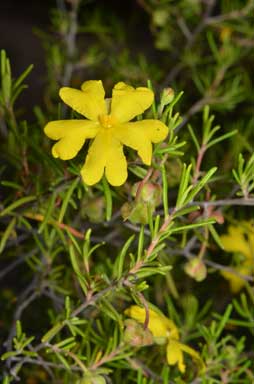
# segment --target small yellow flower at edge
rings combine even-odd
[[[116,186],[122,185],[127,180],[127,162],[123,150],[123,145],[135,149],[142,160],[146,165],[150,165],[152,156],[152,143],[157,143],[165,139],[168,133],[168,127],[159,120],[149,119],[140,121],[130,122],[133,118],[142,113],[153,104],[154,96],[152,91],[145,87],[134,88],[122,82],[117,83],[113,89],[111,103],[104,99],[105,92],[101,81],[90,80],[83,83],[80,90],[67,87],[61,88],[59,94],[62,100],[73,109],[88,119],[62,120],[49,122],[44,129],[45,134],[50,138],[58,141],[52,148],[53,157],[65,160],[74,158],[84,145],[86,139],[94,139],[91,144],[81,174],[84,181],[88,186],[99,182],[105,172],[106,177],[111,185]]]
[[[242,275],[253,275],[254,269],[254,227],[252,222],[242,221],[238,225],[234,226],[229,226],[228,230],[228,234],[222,235],[220,238],[226,252],[238,253],[242,255],[244,259],[240,261],[238,265],[232,267],[235,271]],[[229,281],[230,288],[233,293],[237,293],[244,287],[246,283],[244,279],[234,274],[229,271],[221,271],[222,276]]]
[[[167,346],[166,348],[167,352],[167,360],[169,365],[178,365],[179,370],[183,373],[185,372],[185,368],[183,352],[187,353],[195,359],[198,364],[200,370],[205,370],[205,365],[198,352],[197,352],[188,346],[183,344],[179,341],[180,338],[178,330],[176,326],[173,321],[169,319],[161,313],[153,310],[149,308],[149,319],[148,328],[153,335],[156,343],[156,340],[164,338],[166,342]],[[146,314],[145,309],[136,305],[133,305],[125,310],[125,314],[141,323],[145,323]]]

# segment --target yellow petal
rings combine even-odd
[[[181,349],[181,344],[176,340],[172,340],[170,339],[167,345],[167,360],[169,365],[173,365],[178,364],[178,369],[179,367],[180,372],[184,373],[185,372],[185,368],[184,359],[183,353]]]
[[[170,335],[178,338],[179,336],[177,328],[173,322],[162,314],[158,312],[158,313],[153,310],[149,307],[149,319],[148,328],[152,333],[154,337],[167,337]],[[125,314],[141,323],[145,323],[146,314],[145,309],[136,305],[133,305],[125,310]]]
[[[140,156],[142,160],[145,164],[150,165],[152,156],[152,147],[151,143],[157,143],[165,139],[168,133],[168,127],[164,124],[158,120],[144,120],[142,121],[127,123],[115,126],[114,135],[125,145],[134,149],[138,151],[138,155]]]
[[[203,360],[198,352],[196,351],[192,348],[185,344],[179,343],[179,345],[182,351],[183,351],[190,355],[196,362],[198,366],[199,370],[204,371],[206,367]]]
[[[44,131],[46,135],[50,138],[54,140],[60,140],[52,147],[52,153],[54,157],[59,158],[63,160],[67,160],[75,157],[84,144],[85,139],[94,137],[98,131],[99,127],[98,123],[86,120],[60,120],[50,122],[45,126]]]
[[[134,88],[128,85],[123,82],[118,82],[115,86],[112,93],[111,114],[120,122],[127,122],[131,120],[136,116],[144,112],[148,108],[150,107],[153,102],[154,96],[153,92],[149,89],[145,87]]]
[[[248,242],[245,240],[243,232],[241,228],[233,226],[229,226],[229,234],[223,235],[221,237],[221,241],[226,251],[231,252],[239,252],[243,254],[247,257],[249,257],[250,253],[250,248]]]
[[[107,153],[109,142],[109,138],[106,131],[101,130],[97,135],[91,145],[88,152],[85,163],[81,171],[81,175],[84,181],[88,185],[93,185],[100,181],[102,177],[104,172],[104,168],[106,164],[107,157]]]
[[[112,137],[108,150],[107,155],[106,166],[105,171],[106,177],[110,184],[114,186],[119,186],[123,184],[126,180],[127,178],[127,164],[126,159],[123,152],[122,144],[117,140],[113,138]]]
[[[104,98],[105,93],[103,87],[102,82],[100,81],[91,80],[91,81],[84,82],[81,86],[82,90],[78,90],[70,87],[65,87],[61,88],[59,94],[62,100],[69,106],[74,110],[91,120],[96,121],[98,120],[98,116],[102,114],[102,115],[107,114],[106,104]]]
[[[232,293],[237,293],[246,285],[246,281],[242,278],[229,271],[221,271],[221,275],[226,279],[228,280]],[[234,268],[236,272],[237,272],[243,275],[250,275],[251,273],[252,268],[250,267],[242,266],[238,266]]]

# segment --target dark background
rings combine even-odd
[[[31,114],[33,106],[42,103],[43,90],[46,80],[45,53],[40,39],[36,34],[35,29],[39,29],[50,33],[54,33],[50,19],[51,10],[57,7],[57,0],[0,0],[0,49],[5,49],[8,57],[10,58],[13,77],[19,76],[30,64],[34,64],[34,68],[26,80],[29,88],[22,93],[22,97],[18,99],[17,105],[23,109],[26,117]],[[107,14],[114,13],[125,26],[134,49],[138,46],[139,49],[149,51],[149,38],[151,37],[147,20],[147,15],[141,6],[134,0],[123,1],[115,0],[89,0],[86,2],[82,2],[82,7],[86,7],[88,12],[98,7],[104,7]],[[68,2],[64,3],[68,8]]]

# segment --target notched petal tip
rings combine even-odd
[[[104,98],[105,94],[105,93],[102,81],[100,80],[90,80],[86,81],[81,84],[81,88],[83,92],[89,92],[97,93]]]
[[[69,106],[74,110],[86,117],[90,120],[97,121],[100,114],[107,114],[106,105],[104,99],[104,95],[105,93],[103,88],[102,83],[95,81],[89,81],[82,84],[82,90],[80,90],[68,87],[62,87],[59,92],[60,98]]]
[[[59,155],[56,148],[55,149],[55,145],[54,144],[51,150],[52,156],[55,158],[59,158]]]
[[[149,88],[143,87],[134,88],[122,82],[118,82],[113,89],[112,97],[111,110],[112,115],[115,116],[118,121],[123,123],[132,120],[136,116],[144,112],[148,108],[150,107],[153,102],[154,98],[154,94]]]
[[[68,139],[62,139],[57,142],[57,143],[53,145],[52,149],[52,153],[53,157],[58,158],[59,158],[62,160],[69,160],[75,157],[77,154],[80,148],[75,145],[72,145],[72,142],[69,146],[68,143]]]

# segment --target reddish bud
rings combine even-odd
[[[185,273],[194,279],[198,282],[199,282],[205,279],[207,275],[207,270],[206,266],[203,261],[196,257],[186,263],[184,267]]]

